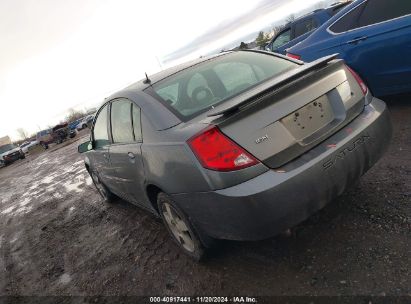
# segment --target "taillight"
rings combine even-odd
[[[350,72],[353,76],[359,85],[364,95],[366,95],[368,90],[367,86],[358,74],[351,68],[347,65],[346,66],[346,67]]]
[[[188,140],[188,144],[204,168],[219,171],[233,171],[248,167],[259,163],[259,161],[246,151],[222,133],[215,125],[206,129]]]
[[[301,58],[301,56],[299,55],[294,54],[290,53],[286,53],[286,57],[287,56],[294,59],[300,60]]]

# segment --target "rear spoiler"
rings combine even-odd
[[[316,60],[312,62],[303,65],[297,68],[283,74],[275,78],[270,81],[267,81],[262,84],[258,85],[252,89],[245,92],[234,97],[230,100],[220,106],[218,106],[210,112],[207,116],[210,117],[221,115],[227,115],[237,111],[237,110],[251,101],[256,99],[256,95],[265,95],[267,91],[271,92],[279,89],[283,87],[288,83],[292,81],[297,79],[303,75],[327,65],[330,61],[337,58],[339,54],[334,54]]]

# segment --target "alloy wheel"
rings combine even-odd
[[[164,203],[162,212],[168,226],[176,240],[180,243],[183,248],[190,252],[194,252],[195,248],[195,244],[192,237],[191,232],[184,220],[177,212],[173,206],[168,203]]]

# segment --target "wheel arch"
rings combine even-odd
[[[155,211],[156,211],[158,215],[159,213],[157,202],[157,199],[158,195],[160,192],[164,192],[161,188],[154,184],[148,184],[146,187],[146,194],[149,201]]]

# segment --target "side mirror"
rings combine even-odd
[[[78,152],[81,153],[87,152],[93,149],[92,144],[92,142],[90,141],[82,143],[78,147]]]

